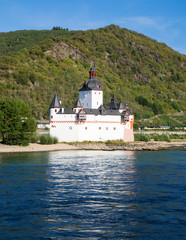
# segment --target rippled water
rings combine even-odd
[[[0,154],[0,239],[144,239],[186,239],[186,175],[185,152],[178,151],[172,152],[139,152],[117,151],[112,152],[104,151],[65,151],[61,152],[14,154]]]

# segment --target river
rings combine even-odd
[[[139,240],[168,239],[186,239],[186,174],[185,151],[134,152],[130,151],[58,151],[60,152],[28,153],[0,154],[0,239],[99,239],[135,239]]]

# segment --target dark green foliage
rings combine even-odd
[[[186,139],[186,134],[180,135],[176,134],[172,134],[168,137],[170,137],[170,139]]]
[[[159,139],[160,139],[158,134],[154,134],[153,137],[154,141],[159,141]]]
[[[151,140],[152,139],[154,139],[154,141],[165,141],[170,142],[170,136],[167,134],[155,134],[151,135],[147,134],[136,134],[134,135],[135,141],[142,141],[147,142]]]
[[[171,106],[177,111],[179,112],[181,110],[180,105],[176,102],[172,101],[174,102],[171,102]]]
[[[154,141],[165,141],[170,142],[170,136],[167,134],[153,134],[153,137]]]
[[[152,105],[152,109],[155,115],[163,113],[163,109],[161,104],[157,103],[153,103]]]
[[[40,143],[43,144],[54,144],[58,143],[58,139],[55,137],[50,136],[50,134],[44,134],[40,136]]]
[[[33,133],[30,138],[30,142],[33,143],[37,143],[39,139],[38,135],[35,133]]]
[[[36,131],[36,123],[35,119],[30,117],[30,112],[28,104],[26,104],[23,100],[4,98],[5,99],[0,99],[0,130],[2,137],[2,141],[4,144],[15,145],[22,145],[24,146],[29,144],[31,134]]]
[[[135,134],[134,137],[135,141],[142,141],[146,142],[150,141],[151,138],[150,135],[146,134]]]
[[[170,138],[168,134],[161,134],[160,137],[160,141],[165,141],[170,142]]]
[[[169,115],[163,115],[165,114],[161,115],[144,120],[136,120],[135,123],[134,128],[145,127],[154,128],[165,126],[171,128],[181,128],[185,126],[186,124],[186,119],[185,115],[173,116]]]
[[[98,79],[103,82],[104,90],[104,104],[108,104],[114,91],[118,99],[132,107],[136,119],[149,118],[154,115],[185,110],[185,94],[184,87],[186,76],[186,71],[185,67],[186,57],[174,51],[167,46],[138,33],[113,25],[95,30],[81,31],[72,31],[56,26],[51,31],[20,31],[5,33],[0,33],[0,86],[1,96],[8,97],[16,97],[27,101],[31,109],[31,113],[37,118],[48,118],[48,108],[54,94],[57,92],[62,101],[63,107],[72,107],[78,96],[78,91],[81,87],[84,81],[88,80],[88,72],[91,64],[95,61],[98,72]]]
[[[141,96],[140,96],[135,99],[140,105],[149,107],[150,106],[149,102],[145,97]]]

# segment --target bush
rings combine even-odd
[[[140,141],[142,141],[147,142],[151,140],[149,139],[151,139],[149,135],[145,134],[141,134],[140,137]]]
[[[165,141],[170,142],[170,138],[168,134],[163,134],[161,135],[160,136],[160,141]]]
[[[30,142],[32,143],[36,143],[38,140],[39,139],[36,133],[34,134],[32,134],[30,138]]]
[[[58,143],[58,139],[55,137],[50,136],[50,134],[44,134],[40,136],[40,143],[43,144],[54,144]]]
[[[20,146],[28,146],[29,144],[29,140],[27,139],[23,140],[22,140],[20,144]]]
[[[153,137],[154,141],[159,141],[160,139],[158,134],[154,134]]]
[[[150,135],[146,134],[136,134],[134,135],[135,141],[142,141],[146,142],[150,141],[151,138]]]
[[[58,138],[57,137],[53,137],[53,144],[57,144],[58,142]]]

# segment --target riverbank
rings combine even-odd
[[[115,150],[138,151],[148,150],[151,151],[162,150],[175,149],[182,150],[186,150],[186,142],[162,142],[158,142],[153,141],[149,142],[134,142],[123,144],[114,144],[87,142],[69,144],[61,143],[49,145],[43,145],[36,143],[32,143],[28,146],[20,147],[22,146],[12,146],[8,145],[0,144],[0,153],[4,153],[25,152],[38,152],[53,151],[74,150],[106,150],[110,151]]]

